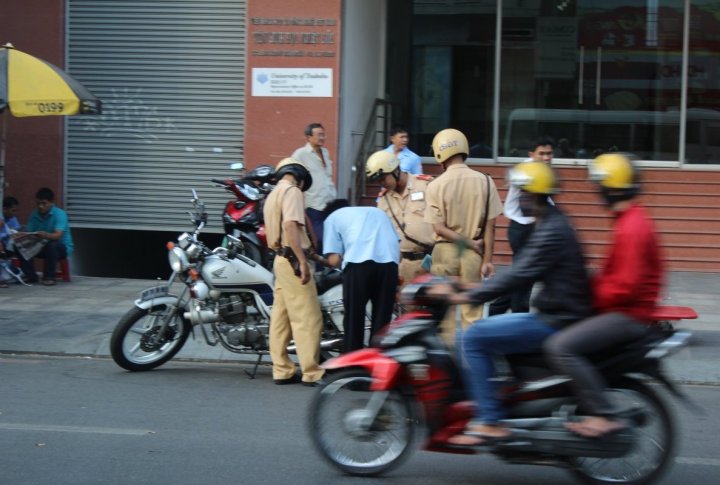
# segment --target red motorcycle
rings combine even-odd
[[[424,305],[424,309],[403,315],[384,328],[375,338],[372,347],[339,356],[326,362],[326,384],[318,390],[310,407],[309,430],[313,441],[323,457],[343,472],[355,475],[377,475],[393,468],[409,455],[422,427],[426,430],[423,448],[428,451],[461,454],[490,453],[512,464],[532,464],[564,467],[586,482],[594,484],[644,484],[653,482],[672,462],[676,440],[673,418],[666,403],[647,382],[648,377],[660,382],[676,396],[688,400],[663,375],[660,360],[686,344],[691,334],[674,330],[669,321],[698,317],[692,309],[685,307],[664,307],[657,313],[658,329],[654,335],[617,350],[592,357],[609,383],[608,392],[629,427],[602,439],[583,438],[565,429],[564,423],[584,418],[584,414],[569,386],[569,378],[553,374],[545,364],[541,355],[514,355],[507,358],[508,375],[501,395],[509,417],[503,423],[514,431],[511,439],[479,446],[457,446],[448,442],[449,438],[463,431],[473,414],[473,405],[463,384],[463,371],[439,336],[438,326],[446,310],[445,304],[427,299],[425,291],[439,279],[427,277],[404,287],[400,295],[403,303]]]
[[[245,165],[241,162],[231,164],[230,168],[240,172],[240,178],[231,178],[223,180],[213,179],[210,180],[235,196],[235,200],[228,201],[223,212],[222,218],[224,229],[226,235],[240,240],[240,253],[269,269],[272,269],[272,254],[267,249],[267,242],[263,217],[263,202],[273,187],[272,183],[275,171],[271,165],[260,165],[245,173]]]

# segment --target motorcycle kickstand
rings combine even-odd
[[[246,369],[244,369],[245,372],[250,379],[255,379],[256,373],[259,365],[263,357],[263,354],[259,354],[254,366],[252,372],[251,372]]]

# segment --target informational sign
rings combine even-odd
[[[304,132],[309,123],[319,122],[324,126],[327,136],[325,143],[333,163],[337,163],[339,111],[340,62],[342,42],[342,24],[343,0],[247,0],[245,129],[242,158],[251,169],[255,163],[270,163],[274,165],[307,142]]]
[[[265,68],[252,68],[252,97],[333,97],[333,70],[329,68],[286,68],[269,67]]]
[[[536,78],[567,79],[573,79],[576,75],[576,71],[578,67],[578,44],[577,40],[578,32],[577,20],[573,18],[551,17],[539,17],[537,22],[538,36],[538,47],[536,51],[537,62],[534,74]]]

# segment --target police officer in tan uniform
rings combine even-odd
[[[403,284],[410,282],[419,274],[423,272],[422,263],[425,256],[431,253],[434,242],[433,226],[423,220],[426,207],[425,189],[432,177],[424,175],[414,175],[400,170],[400,161],[393,153],[383,150],[375,153],[368,158],[366,165],[366,176],[369,182],[381,182],[383,189],[377,203],[378,208],[384,211],[392,221],[400,240],[401,259],[399,267],[399,274]]]
[[[435,159],[443,166],[444,172],[429,184],[426,191],[427,205],[425,221],[433,225],[436,241],[432,255],[431,274],[458,277],[463,282],[477,282],[495,273],[492,259],[494,247],[495,219],[502,211],[502,204],[494,182],[491,177],[470,168],[464,163],[469,153],[469,144],[463,133],[454,129],[445,129],[436,134],[432,143]],[[463,330],[482,317],[482,307],[461,305],[461,317]],[[455,342],[455,310],[451,308],[441,326],[444,339],[451,344]]]
[[[275,384],[282,385],[302,381],[303,385],[315,386],[325,372],[318,364],[322,324],[322,318],[313,273],[313,267],[307,256],[311,245],[307,233],[303,191],[312,186],[312,177],[302,163],[291,158],[285,158],[278,164],[276,174],[277,186],[267,197],[264,208],[264,215],[269,246],[277,253],[273,267],[275,276],[274,295],[269,336],[270,353],[273,365],[273,377]],[[292,338],[295,342],[302,375],[302,380],[296,373],[295,363],[288,357],[287,346]]]

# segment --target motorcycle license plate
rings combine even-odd
[[[146,301],[165,296],[169,295],[169,289],[168,285],[162,285],[150,288],[149,288],[141,292],[140,297],[141,301]]]

